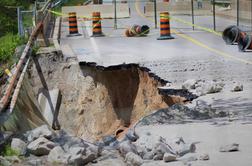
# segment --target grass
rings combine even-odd
[[[4,69],[9,67],[17,60],[15,56],[13,56],[15,52],[16,47],[24,43],[25,41],[22,37],[21,39],[18,35],[14,35],[11,33],[9,33],[4,36],[0,38],[0,76],[2,76]]]
[[[5,146],[3,150],[2,152],[1,150],[1,155],[6,156],[19,156],[20,155],[19,152],[16,151],[12,149],[10,145],[5,145]]]

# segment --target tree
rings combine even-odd
[[[21,7],[24,9],[30,8],[28,7],[35,2],[33,1],[35,0],[0,0],[0,36],[1,36],[8,32],[17,33],[17,16],[16,7]]]

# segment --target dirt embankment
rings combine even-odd
[[[60,88],[62,95],[62,102],[59,114],[59,120],[61,127],[76,136],[87,139],[99,139],[106,135],[117,134],[122,132],[142,117],[158,109],[168,107],[175,103],[182,102],[184,98],[178,97],[173,97],[159,94],[158,86],[164,86],[167,82],[152,74],[146,69],[134,64],[114,66],[106,68],[101,67],[90,64],[79,64],[74,61],[72,62],[65,62],[62,57],[62,55],[55,55],[55,53],[49,53],[38,55],[34,58],[34,63],[31,64],[28,71],[30,76],[31,83],[36,94],[39,94],[45,87],[50,90],[56,88]]]

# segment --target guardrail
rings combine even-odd
[[[16,68],[15,72],[11,78],[4,95],[0,101],[0,113],[4,111],[8,106],[12,98],[12,95],[15,89],[18,85],[18,81],[20,77],[21,73],[23,73],[24,68],[26,65],[31,54],[32,48],[33,45],[39,34],[39,33],[43,33],[43,27],[44,22],[48,17],[48,9],[50,9],[52,5],[52,1],[50,0],[48,0],[44,6],[40,11],[41,13],[39,21],[36,25],[35,29],[32,32],[31,36],[30,36],[25,48],[17,65],[16,64]]]

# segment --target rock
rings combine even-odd
[[[109,146],[111,143],[116,141],[117,140],[116,137],[111,135],[112,136],[104,136],[102,139],[104,143],[105,146]]]
[[[171,154],[169,153],[165,153],[163,157],[164,162],[167,162],[176,161],[176,155]]]
[[[139,138],[138,134],[137,136],[134,130],[135,129],[129,129],[127,133],[126,134],[126,138],[133,142],[134,142]]]
[[[48,123],[53,129],[58,130],[60,129],[60,127],[59,123],[57,119],[60,106],[61,102],[61,97],[62,99],[61,93],[59,89],[55,89],[48,91],[49,90],[44,90],[40,93],[38,97],[38,101],[42,111],[43,117],[46,119]]]
[[[44,137],[48,139],[51,139],[53,137],[54,133],[49,129],[47,125],[43,125],[39,127],[32,130],[28,132],[28,136],[27,138],[29,142],[30,142],[40,137]]]
[[[125,157],[125,161],[128,166],[139,166],[143,164],[143,161],[141,157],[136,154],[132,152],[128,152]]]
[[[181,145],[179,149],[178,148],[177,153],[179,156],[183,156],[188,153],[194,153],[196,150],[196,145],[192,143],[193,144],[187,144]]]
[[[3,166],[12,166],[12,162],[11,164],[7,159],[2,156],[0,156],[0,165]]]
[[[202,154],[201,156],[200,154],[199,160],[209,160],[209,155],[207,154]]]
[[[145,160],[152,160],[154,156],[153,152],[151,151],[148,152],[148,151],[144,153],[143,158]]]
[[[224,146],[221,146],[219,150],[221,152],[230,152],[239,151],[239,144],[235,143],[227,145]]]
[[[91,145],[86,148],[82,147],[73,147],[69,148],[68,154],[69,152],[70,156],[68,160],[68,164],[76,165],[79,166],[84,165],[90,162],[92,162],[98,157],[100,153],[99,151],[100,151],[98,147],[93,145],[92,147]]]
[[[7,160],[14,165],[14,163],[19,163],[22,161],[16,156],[5,156],[6,161]]]
[[[47,159],[48,162],[55,163],[67,164],[68,162],[68,158],[69,160],[70,155],[66,154],[64,150],[59,146],[57,146],[53,148],[50,152]]]
[[[20,139],[18,138],[13,138],[11,144],[11,148],[16,151],[20,154],[23,154],[21,155],[25,154],[26,147],[26,143]]]
[[[81,165],[84,165],[95,160],[96,158],[96,154],[95,153],[88,150],[89,151],[87,151],[85,156],[83,156],[83,159]]]
[[[192,154],[187,154],[182,157],[178,158],[177,159],[177,160],[182,161],[186,163],[188,162],[197,161],[198,159],[196,155]]]
[[[55,143],[54,143],[43,137],[39,137],[39,138],[32,142],[28,144],[27,149],[28,152],[32,154],[37,156],[48,155],[51,149],[53,149],[55,147]]]
[[[81,165],[84,163],[83,159],[84,161],[83,157],[86,153],[86,149],[82,147],[71,147],[69,150],[70,157],[68,161],[69,164],[77,165]]]
[[[196,85],[196,92],[198,96],[201,96],[206,94],[217,93],[221,91],[223,89],[224,85],[223,83],[219,83],[214,81],[211,81],[207,82],[201,82],[197,84],[199,85]]]
[[[195,89],[196,87],[195,86],[197,82],[198,81],[194,79],[190,79],[186,81],[182,84],[182,89],[186,89],[190,90],[191,89]]]
[[[28,160],[27,163],[32,166],[39,166],[43,164],[42,160],[40,159],[30,159],[32,160]]]
[[[119,144],[119,151],[121,154],[121,155],[125,157],[125,155],[129,152],[137,153],[137,149],[136,146],[129,141],[127,140],[128,141],[124,141]]]
[[[236,92],[243,91],[243,85],[240,83],[235,83],[231,91]]]
[[[154,153],[153,160],[162,160],[164,155],[163,153],[156,153],[155,155]]]
[[[153,151],[154,156],[153,159],[156,160],[163,160],[164,154],[166,153],[170,153],[174,154],[173,150],[166,144],[162,142],[159,142],[155,144]]]

